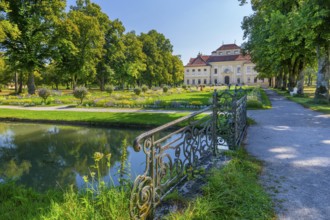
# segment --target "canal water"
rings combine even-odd
[[[112,182],[118,185],[118,181],[121,157],[123,151],[122,144],[123,139],[127,141],[127,155],[129,164],[130,178],[133,179],[139,174],[143,173],[145,166],[145,156],[142,152],[136,153],[132,147],[133,139],[144,131],[140,130],[99,128],[75,126],[19,123],[0,123],[0,183],[10,179],[15,179],[18,183],[35,189],[39,191],[55,188],[65,188],[70,185],[74,185],[80,188],[84,186],[83,176],[90,175],[93,170],[92,166],[94,163],[93,156],[95,152],[111,153],[111,170],[105,165],[100,167],[102,179],[106,182]]]

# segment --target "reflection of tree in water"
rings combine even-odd
[[[56,187],[58,183],[61,187],[65,187],[70,184],[74,184],[76,180],[76,171],[80,176],[88,174],[90,166],[94,163],[93,158],[94,152],[112,153],[111,162],[112,166],[116,163],[120,161],[122,151],[121,144],[122,140],[126,138],[128,143],[132,143],[133,139],[141,132],[135,131],[125,131],[114,129],[104,129],[80,127],[60,126],[35,125],[18,124],[10,127],[15,133],[13,144],[17,147],[9,149],[7,153],[0,158],[0,167],[4,167],[8,166],[14,162],[18,168],[25,160],[23,168],[29,167],[29,173],[25,172],[17,171],[17,175],[21,175],[20,182],[41,190]],[[109,171],[105,165],[100,168],[102,176],[108,175]],[[0,151],[5,149],[0,146]],[[30,167],[25,163],[30,163]]]

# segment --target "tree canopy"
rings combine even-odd
[[[304,70],[307,66],[311,66],[318,60],[318,68],[317,87],[315,97],[329,99],[329,77],[330,29],[329,25],[330,19],[330,5],[327,1],[321,0],[270,0],[252,0],[251,3],[254,13],[248,17],[245,17],[242,23],[242,28],[244,31],[244,36],[247,40],[246,49],[251,54],[252,60],[256,65],[256,69],[264,75],[270,77],[276,77],[277,87],[290,90],[294,87],[298,87],[298,93],[303,94]],[[247,0],[240,0],[240,4],[245,4]]]
[[[183,77],[183,66],[181,60],[173,54],[172,46],[169,40],[162,34],[154,30],[138,35],[133,31],[125,32],[125,28],[120,20],[111,20],[102,10],[100,6],[88,0],[77,0],[75,5],[70,7],[70,10],[66,11],[66,0],[47,1],[31,0],[22,1],[0,0],[0,47],[3,52],[1,63],[6,62],[10,68],[6,68],[5,73],[7,77],[2,77],[2,83],[20,82],[20,89],[25,83],[28,87],[29,94],[35,93],[36,84],[48,84],[56,87],[60,84],[73,88],[80,85],[86,85],[97,84],[103,91],[106,84],[110,84],[122,87],[127,86],[133,87],[145,84],[151,85],[170,84],[177,84],[181,82]],[[39,80],[34,80],[37,75]]]

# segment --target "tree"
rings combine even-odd
[[[247,47],[251,54],[253,62],[256,62],[258,71],[271,74],[275,71],[276,77],[283,85],[286,89],[286,81],[289,80],[289,89],[297,84],[299,93],[303,93],[304,69],[309,63],[313,63],[314,59],[318,59],[318,74],[317,87],[315,93],[315,98],[322,98],[329,99],[329,74],[330,29],[329,25],[330,19],[330,6],[327,1],[319,0],[315,1],[313,0],[291,1],[287,0],[273,1],[258,0],[260,1],[252,1],[252,7],[255,12],[252,16],[244,19],[242,27],[248,40]],[[247,3],[245,0],[240,0],[241,4]]]
[[[61,22],[59,25],[56,37],[58,44],[56,56],[56,64],[59,69],[66,73],[70,74],[72,83],[73,90],[77,85],[78,83],[85,84],[90,80],[94,80],[96,73],[96,67],[102,56],[104,41],[104,31],[102,25],[100,25],[98,18],[94,16],[94,12],[100,7],[87,1],[84,3],[81,1],[77,1],[77,6],[71,8],[66,17]]]
[[[28,82],[27,82],[29,94],[35,94],[35,89],[34,72],[39,69],[42,69],[51,57],[52,51],[54,49],[50,43],[54,34],[56,24],[61,16],[64,14],[65,5],[65,1],[61,0],[45,1],[30,0],[24,1],[16,1],[2,0],[1,5],[6,7],[1,7],[3,19],[1,23],[3,27],[5,23],[6,28],[1,30],[5,33],[5,38],[1,43],[1,48],[6,51],[6,55],[11,60],[16,62],[23,73],[28,74]],[[15,32],[11,32],[14,28]]]
[[[124,56],[125,56],[124,70],[123,73],[126,80],[130,85],[134,86],[136,85],[141,86],[141,78],[142,74],[146,69],[146,56],[143,52],[143,45],[136,35],[135,32],[129,32],[123,36],[123,42],[125,46]]]
[[[170,54],[172,53],[172,46],[169,40],[165,38],[164,34],[159,33],[155,30],[150,30],[147,34],[143,33],[139,36],[143,44],[143,51],[146,55],[146,70],[142,74],[142,81],[150,87],[154,84],[155,85],[163,83],[168,83],[169,79],[168,74],[168,70],[166,64],[170,63],[169,59],[171,58]]]

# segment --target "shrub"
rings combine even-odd
[[[74,89],[73,94],[75,98],[80,99],[80,104],[82,104],[84,98],[87,96],[88,92],[87,88],[83,87],[78,87]]]
[[[166,86],[163,87],[163,92],[166,93],[168,92],[168,87]]]
[[[185,91],[187,89],[187,85],[182,85],[182,87]]]
[[[41,97],[42,98],[44,103],[46,104],[46,102],[47,98],[51,95],[51,91],[49,89],[45,88],[42,88],[38,90],[38,94],[40,98]]]
[[[255,109],[259,109],[262,108],[262,103],[260,101],[253,99],[249,100],[247,102],[247,108]]]
[[[138,87],[134,89],[134,93],[137,95],[140,95],[141,93],[141,88]]]
[[[191,105],[198,106],[204,104],[200,101],[194,101],[190,102]]]
[[[114,87],[112,86],[107,86],[106,89],[107,92],[111,95],[113,92],[114,91]]]
[[[148,89],[149,88],[145,85],[144,84],[141,88],[143,93],[145,93]]]

